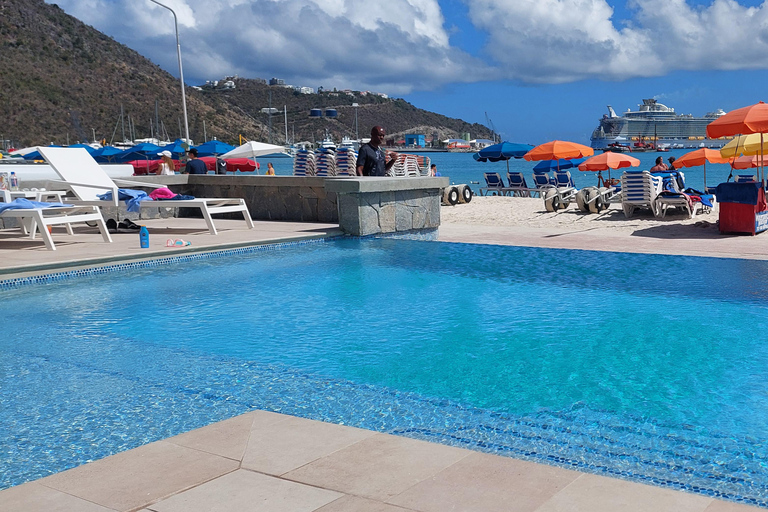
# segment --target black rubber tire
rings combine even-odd
[[[449,204],[452,205],[456,205],[459,201],[459,192],[457,188],[455,187],[451,187],[447,195],[447,199]]]
[[[473,193],[470,187],[468,186],[464,186],[462,192],[463,203],[470,203],[472,199]]]

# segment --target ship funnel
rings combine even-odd
[[[619,117],[615,112],[611,105],[609,105],[607,106],[609,113],[609,117],[611,118],[615,118]]]

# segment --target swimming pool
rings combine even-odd
[[[343,240],[111,273],[4,291],[4,335],[0,344],[0,489],[257,408],[399,434],[766,506],[768,495],[767,449],[762,439],[768,425],[768,354],[759,333],[765,329],[768,262],[490,246],[394,240]]]

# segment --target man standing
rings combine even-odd
[[[370,141],[360,147],[356,164],[356,171],[358,176],[385,176],[387,171],[394,165],[396,158],[392,158],[387,163],[385,153],[380,147],[383,142],[386,135],[385,130],[379,126],[374,126],[371,131],[371,137]]]
[[[190,148],[187,152],[188,158],[185,169],[184,173],[193,174],[207,174],[207,168],[205,162],[197,158],[198,150],[194,148]]]

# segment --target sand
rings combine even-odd
[[[441,225],[439,229],[439,241],[530,246],[571,249],[604,250],[610,251],[758,259],[768,259],[768,232],[753,236],[721,234],[717,226],[718,212],[717,204],[709,214],[699,214],[692,218],[672,210],[662,219],[656,218],[647,210],[639,210],[630,218],[626,218],[620,204],[610,205],[609,209],[599,214],[582,213],[573,202],[567,209],[556,212],[547,212],[542,199],[499,196],[475,196],[470,203],[441,207]]]

